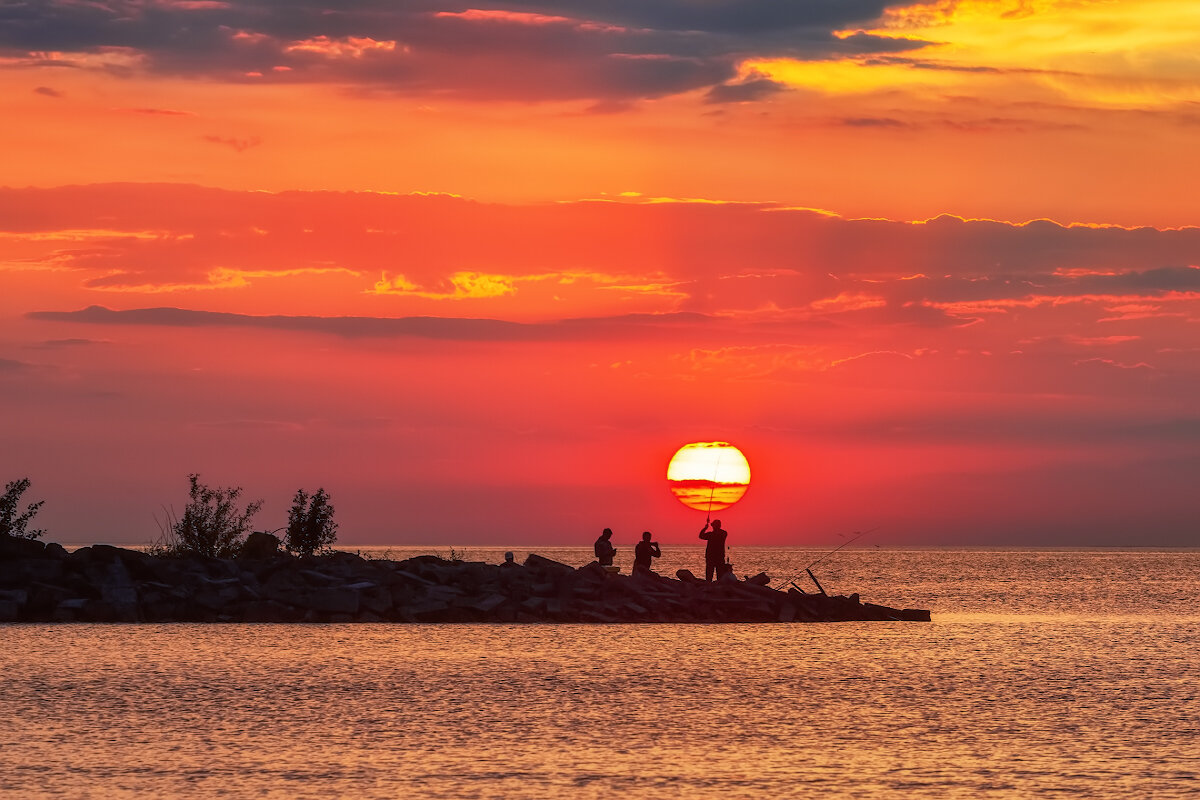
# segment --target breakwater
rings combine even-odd
[[[771,589],[765,574],[738,581],[732,574],[710,584],[681,569],[673,579],[651,573],[613,574],[594,562],[577,568],[532,554],[522,564],[449,561],[430,555],[398,561],[366,559],[348,552],[299,557],[279,552],[273,536],[254,534],[238,559],[221,559],[192,555],[156,555],[102,544],[68,552],[59,544],[0,537],[0,622],[240,622],[263,623],[312,622],[554,622],[577,623],[654,622],[683,623],[746,622],[929,621],[929,611],[891,608],[861,601],[858,595],[838,596]]]

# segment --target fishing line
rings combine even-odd
[[[853,537],[809,564],[805,569],[806,571],[834,554],[863,536],[878,529],[878,527],[865,531],[859,532]]]
[[[876,527],[865,531],[857,532],[855,536],[847,540],[832,550],[824,554],[809,564],[804,568],[804,572],[808,572],[809,576],[813,578],[814,584],[817,581],[810,571],[815,566],[863,536],[880,529]],[[783,581],[781,586],[785,587],[790,584],[794,585],[793,581],[800,577],[800,572]]]

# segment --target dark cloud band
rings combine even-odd
[[[370,86],[403,93],[453,95],[483,99],[628,101],[708,88],[715,102],[759,100],[773,94],[763,81],[726,85],[738,75],[738,64],[749,58],[826,59],[841,56],[884,56],[918,49],[927,43],[865,34],[838,37],[835,32],[868,24],[892,4],[879,0],[714,0],[708,3],[679,0],[592,2],[585,0],[464,4],[441,1],[387,3],[371,0],[328,3],[257,0],[146,3],[118,0],[104,4],[52,1],[0,6],[0,53],[32,60],[40,53],[63,53],[62,64],[78,53],[105,54],[110,69],[250,82],[330,82]]]

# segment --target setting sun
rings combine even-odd
[[[745,493],[750,481],[750,468],[747,460],[740,450],[726,442],[695,442],[683,446],[673,456],[668,466],[667,477],[674,495],[687,507],[708,512],[723,510],[738,502]]]

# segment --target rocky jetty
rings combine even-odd
[[[279,552],[277,540],[267,534],[254,534],[238,559],[156,555],[99,544],[68,553],[61,545],[23,539],[0,537],[0,622],[235,622],[258,623],[315,622],[552,622],[577,623],[654,622],[821,622],[890,620],[929,621],[929,611],[891,608],[860,601],[858,595],[838,596],[771,589],[764,574],[740,581],[730,575],[710,584],[681,569],[675,579],[648,573],[615,575],[594,562],[577,569],[532,553],[523,564],[449,561],[430,555],[399,561],[369,560],[344,551],[302,558]]]

